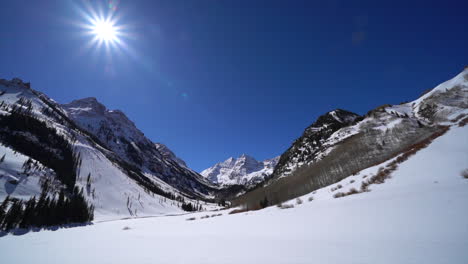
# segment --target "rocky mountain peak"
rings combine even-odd
[[[95,97],[88,97],[86,98],[85,98],[74,100],[68,104],[64,104],[63,107],[67,109],[67,111],[71,113],[72,115],[87,114],[93,114],[104,115],[106,111],[107,110],[105,106],[99,102],[98,101]]]
[[[187,167],[185,161],[179,158],[165,145],[161,143],[155,143],[155,145],[157,149],[161,154],[164,157],[168,159],[172,160],[176,162],[180,165],[184,167]]]
[[[205,177],[212,182],[223,185],[243,184],[246,185],[255,184],[261,181],[266,177],[270,175],[279,158],[279,157],[263,161],[258,161],[254,158],[246,154],[243,154],[237,158],[231,157],[222,162],[218,163],[211,167],[201,172],[201,175]]]
[[[361,117],[357,114],[344,110],[340,109],[336,109],[336,110],[331,111],[324,114],[318,117],[318,119],[309,127],[312,128],[319,128],[327,125],[334,124],[348,124],[354,122],[357,118]]]

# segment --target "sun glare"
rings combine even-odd
[[[117,35],[118,33],[116,27],[111,23],[113,22],[100,20],[101,21],[95,21],[93,24],[93,30],[92,32],[99,40],[107,42],[111,42],[116,40],[117,39]]]
[[[120,1],[109,1],[110,5],[104,7],[97,4],[91,4],[95,1],[83,1],[83,5],[76,4],[77,11],[79,12],[82,17],[83,21],[76,24],[84,31],[79,32],[89,40],[81,47],[80,52],[85,52],[91,50],[95,51],[95,54],[103,54],[109,57],[120,54],[123,52],[127,54],[133,54],[133,51],[127,42],[132,39],[132,35],[129,31],[129,26],[121,23],[122,15],[117,10],[117,5]]]

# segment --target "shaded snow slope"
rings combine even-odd
[[[245,154],[243,154],[238,158],[231,157],[223,162],[218,163],[213,166],[202,171],[201,175],[205,177],[212,182],[223,185],[232,185],[236,184],[250,186],[254,185],[262,181],[272,173],[274,168],[278,162],[279,157],[269,159],[262,161],[258,161],[252,157]]]
[[[268,208],[263,210],[231,215],[226,211],[179,216],[137,219],[97,223],[91,226],[30,233],[20,236],[8,235],[0,239],[3,261],[11,263],[81,263],[85,261],[108,263],[288,263],[296,264],[309,263],[411,264],[421,263],[432,264],[446,263],[465,264],[468,257],[468,212],[465,205],[468,200],[468,179],[461,178],[460,171],[468,167],[468,125],[462,128],[453,127],[445,134],[404,162],[399,167],[384,184],[371,186],[371,191],[336,199],[328,192],[329,187],[303,197],[303,202],[291,209]],[[345,178],[344,181],[357,180],[361,175]],[[202,219],[204,215],[219,214],[223,215]],[[315,198],[310,202],[306,200],[311,194]],[[196,217],[195,221],[186,221],[190,217]],[[69,238],[73,237],[72,247]]]

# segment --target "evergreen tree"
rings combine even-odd
[[[260,207],[264,208],[268,206],[269,204],[269,202],[266,196],[265,197],[261,202],[260,200]]]
[[[0,206],[0,228],[1,226],[4,218],[6,214],[6,212],[7,206],[10,198],[9,195],[4,199],[4,200]]]
[[[32,197],[31,199],[26,202],[26,205],[23,213],[22,218],[19,224],[19,227],[22,228],[29,228],[33,225],[34,215],[35,206],[36,204],[35,197]]]
[[[66,203],[64,190],[62,189],[59,194],[58,199],[56,205],[57,220],[58,224],[62,224],[66,223],[66,217],[65,212],[66,214],[65,207]]]
[[[16,228],[22,216],[23,211],[22,210],[23,204],[22,206],[22,201],[18,200],[16,200],[11,206],[4,218],[2,225],[2,229],[6,230],[10,230],[11,229]]]
[[[226,207],[226,203],[224,199],[221,199],[219,203],[217,204],[224,207],[225,205]]]
[[[65,189],[60,191],[57,199],[48,196],[47,192],[47,188],[43,190],[37,202],[35,197],[30,198],[26,203],[20,200],[11,200],[8,195],[0,206],[0,229],[5,230],[9,230],[17,227],[24,228],[62,225],[70,223],[80,223],[92,221],[94,218],[94,206],[88,205],[83,193],[83,188],[75,187],[72,194],[68,195],[68,199]],[[8,204],[11,204],[7,211]]]
[[[90,180],[91,174],[90,172],[87,177],[87,183],[88,189],[90,187],[91,183],[91,178]]]

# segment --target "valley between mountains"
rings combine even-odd
[[[108,109],[95,98],[84,98],[65,104],[58,103],[21,79],[0,80],[0,230],[0,248],[2,259],[8,263],[83,263],[102,255],[103,263],[312,263],[464,263],[468,258],[468,228],[466,204],[468,195],[468,68],[452,78],[440,84],[414,100],[396,105],[383,105],[361,115],[342,109],[335,109],[320,116],[278,157],[260,161],[246,154],[217,163],[199,173],[191,168],[164,144],[149,140],[122,111]],[[21,247],[26,254],[16,254]]]

